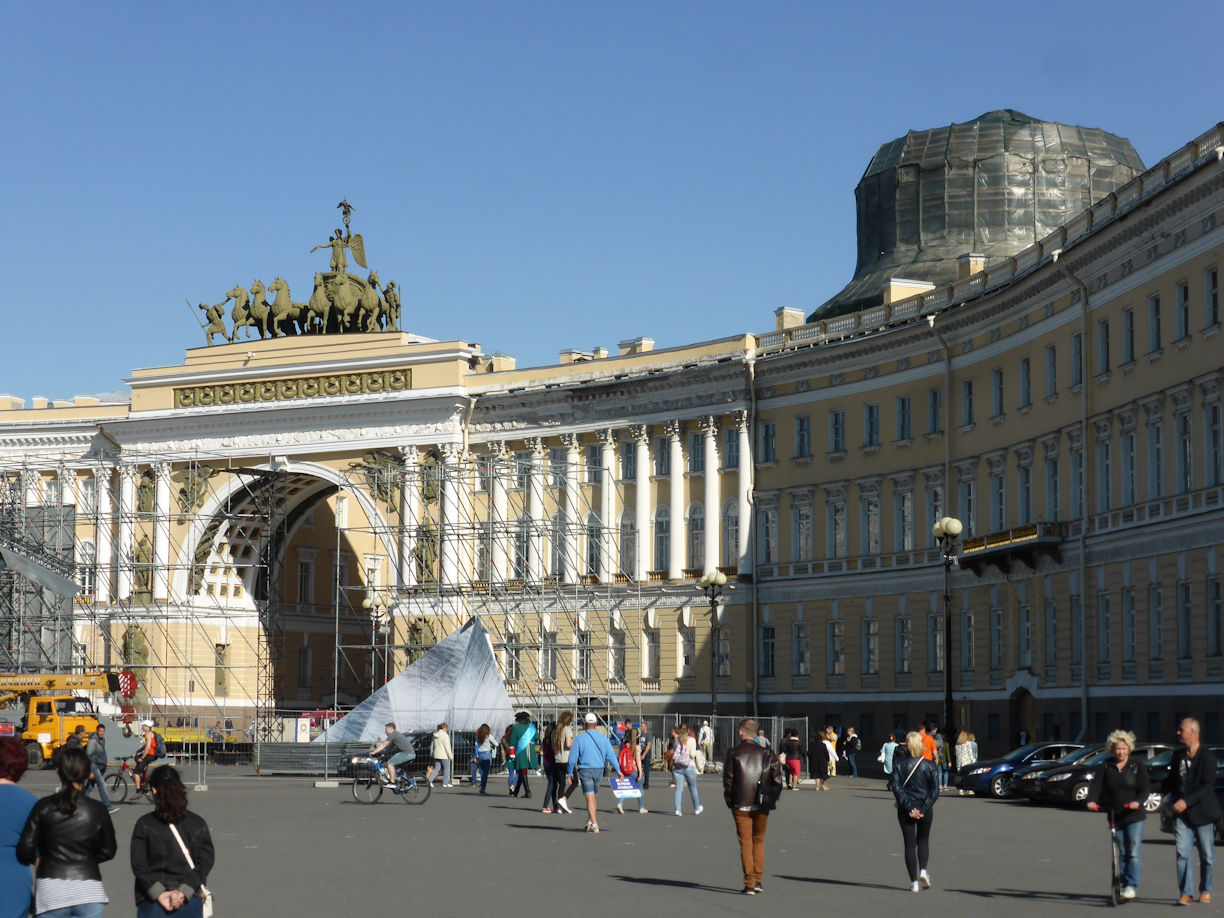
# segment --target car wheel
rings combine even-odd
[[[990,794],[995,798],[1004,798],[1010,796],[1010,777],[1006,774],[998,774],[990,781]]]
[[[1154,813],[1158,811],[1161,805],[1163,797],[1161,793],[1157,792],[1152,792],[1144,801],[1143,806],[1145,813]]]
[[[26,744],[28,763],[28,767],[35,770],[40,769],[44,766],[44,756],[41,746],[36,742],[31,741]]]
[[[1071,794],[1071,800],[1077,804],[1082,804],[1087,802],[1089,791],[1089,785],[1086,783],[1080,783],[1073,788]]]

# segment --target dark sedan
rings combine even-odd
[[[1054,762],[1037,762],[1016,768],[1012,774],[1010,795],[1036,801],[1040,781],[1053,769],[1072,764],[1102,751],[1104,747],[1100,745],[1088,745],[1073,750]]]
[[[977,795],[988,795],[998,798],[1011,796],[1011,780],[1013,771],[1018,767],[1038,763],[1052,763],[1069,752],[1081,748],[1079,743],[1046,742],[1042,743],[1031,743],[1013,750],[1001,758],[981,761],[969,766],[958,778],[957,787],[972,791]]]
[[[1099,770],[1112,759],[1112,751],[1104,749],[1093,755],[1076,762],[1048,770],[1039,782],[1035,799],[1043,803],[1083,805],[1087,800],[1090,786]],[[1166,744],[1140,744],[1135,747],[1132,757],[1144,763],[1173,747]]]

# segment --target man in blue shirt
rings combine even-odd
[[[577,776],[585,796],[588,815],[586,831],[599,833],[596,810],[597,792],[607,763],[616,774],[621,775],[616,754],[607,736],[597,729],[598,718],[593,712],[585,715],[585,731],[576,739],[571,747],[567,770],[568,777]]]

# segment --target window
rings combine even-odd
[[[669,439],[666,437],[656,437],[654,443],[654,474],[658,477],[668,477],[670,474],[670,456]]]
[[[737,469],[739,461],[739,432],[738,427],[724,429],[724,447],[723,451],[724,461],[723,467],[727,469]]]
[[[670,528],[669,511],[666,506],[661,506],[656,509],[654,524],[654,557],[655,563],[653,568],[657,571],[669,571],[670,553]]]
[[[865,406],[864,413],[864,446],[870,447],[879,445],[880,441],[879,404],[870,404]]]
[[[1045,663],[1048,677],[1053,677],[1057,659],[1057,615],[1055,603],[1051,600],[1047,600],[1045,604]]]
[[[619,566],[621,572],[632,578],[636,569],[637,539],[636,525],[633,511],[626,510],[622,513],[619,528]]]
[[[565,448],[551,448],[549,452],[549,474],[551,486],[558,487],[564,484],[567,467],[567,452]]]
[[[542,631],[540,635],[541,642],[540,647],[539,677],[542,682],[555,682],[557,678],[558,649],[558,640],[556,632]]]
[[[299,648],[297,654],[297,687],[300,689],[308,689],[312,687],[312,660],[311,647],[307,645]]]
[[[311,557],[299,557],[297,569],[297,595],[299,604],[310,604],[314,602],[315,567],[315,558]]]
[[[914,547],[914,517],[913,496],[912,492],[905,491],[895,495],[895,519],[894,523],[895,537],[895,551],[911,551]]]
[[[1083,371],[1083,340],[1081,334],[1078,332],[1072,335],[1071,344],[1071,384],[1072,388],[1082,385]]]
[[[737,501],[730,501],[724,508],[722,521],[723,529],[722,562],[724,566],[731,567],[738,565],[739,545],[739,526],[738,505]]]
[[[1019,385],[1020,389],[1019,398],[1019,408],[1026,408],[1031,406],[1031,369],[1029,357],[1022,357],[1019,362]]]
[[[1122,324],[1122,362],[1124,366],[1134,362],[1135,357],[1134,310],[1128,307],[1121,312]]]
[[[1134,593],[1129,589],[1122,591],[1122,660],[1132,663],[1135,659],[1136,629]]]
[[[896,439],[903,442],[911,440],[912,436],[911,425],[911,407],[910,398],[906,396],[896,398]]]
[[[1073,594],[1070,598],[1071,653],[1071,662],[1073,666],[1082,665],[1084,659],[1083,636],[1083,613],[1081,597]]]
[[[809,415],[795,417],[794,426],[794,455],[798,458],[807,458],[811,456],[811,423]]]
[[[976,531],[975,523],[976,509],[975,481],[970,477],[959,482],[958,487],[958,496],[959,516],[964,526],[964,533],[966,537],[972,537]]]
[[[845,452],[845,415],[843,410],[829,411],[829,452],[835,454]]]
[[[827,653],[827,674],[832,675],[844,675],[845,667],[844,641],[845,637],[845,625],[843,621],[834,620],[827,623],[828,638]]]
[[[565,568],[567,553],[567,529],[564,514],[559,512],[552,517],[550,524],[550,575],[562,580],[566,574]],[[491,542],[494,535],[490,526],[488,536]],[[631,539],[629,543],[632,550],[634,544]]]
[[[1002,669],[1003,659],[1003,614],[1002,609],[996,608],[990,611],[990,670],[995,671]]]
[[[512,577],[518,580],[523,580],[527,579],[530,529],[530,520],[526,517],[520,517],[515,523],[513,534]]]
[[[862,541],[861,545],[862,553],[867,554],[877,554],[881,551],[880,532],[880,515],[879,498],[875,496],[869,496],[862,499],[861,506]]]
[[[599,517],[594,513],[590,513],[587,518],[585,529],[586,543],[585,559],[586,563],[586,573],[591,576],[599,576],[602,562],[602,529]]]
[[[1046,360],[1046,398],[1050,399],[1057,396],[1057,369],[1056,346],[1051,344],[1046,346],[1045,350]]]
[[[609,632],[609,678],[613,683],[624,684],[626,677],[627,643],[625,630],[614,629]]]
[[[1122,432],[1120,440],[1122,466],[1121,471],[1121,506],[1128,506],[1134,504],[1137,498],[1136,453],[1135,434],[1134,430],[1127,430]]]
[[[1080,518],[1084,515],[1083,492],[1083,453],[1081,449],[1072,449],[1070,454],[1071,480],[1070,486],[1071,492],[1071,513],[1073,518]]]
[[[1005,528],[1006,517],[1005,496],[1005,478],[1002,470],[991,474],[989,479],[990,487],[990,505],[991,531],[998,532]]]
[[[761,626],[760,635],[760,673],[762,677],[771,678],[776,675],[775,664],[776,636],[775,627],[771,624]]]
[[[1097,374],[1102,375],[1110,372],[1110,352],[1109,323],[1108,319],[1100,319],[1097,324]]]
[[[924,526],[928,547],[935,547],[936,541],[932,529],[934,523],[944,516],[943,508],[944,504],[942,485],[933,485],[927,488],[927,519],[930,525]]]
[[[1150,354],[1160,351],[1162,347],[1160,316],[1160,299],[1158,295],[1148,297],[1148,350]]]
[[[827,553],[829,557],[838,558],[846,556],[846,510],[844,501],[835,501],[827,504],[827,521],[828,531],[826,536],[827,546]]]
[[[1004,414],[1004,381],[1002,369],[996,369],[992,371],[992,417],[998,418]]]
[[[515,488],[524,491],[528,490],[530,486],[531,462],[531,452],[521,451],[515,453]]]
[[[77,499],[78,514],[82,515],[94,512],[96,505],[97,483],[96,479],[88,476],[80,481]]]
[[[879,621],[875,619],[864,619],[861,624],[862,656],[862,673],[870,675],[879,673]]]
[[[1030,605],[1025,604],[1019,607],[1019,666],[1026,669],[1032,667],[1031,619]]]
[[[760,523],[760,536],[761,558],[762,563],[767,564],[775,563],[780,560],[778,553],[777,510],[773,508],[761,509],[759,517]]]
[[[1148,596],[1149,658],[1153,660],[1161,660],[1163,656],[1163,603],[1161,590],[1158,584],[1151,584],[1148,589]]]
[[[1219,658],[1222,654],[1222,646],[1224,640],[1224,582],[1219,577],[1208,581],[1207,588],[1208,601],[1207,606],[1207,656]]]
[[[961,388],[961,426],[966,427],[974,424],[973,389],[973,380],[963,380]]]
[[[689,442],[688,468],[691,473],[704,473],[705,467],[704,433],[699,431],[690,433]]]
[[[477,457],[476,463],[477,479],[476,487],[478,491],[485,492],[491,491],[494,472],[494,461],[491,457],[485,456]]]
[[[619,445],[620,461],[620,478],[624,481],[632,481],[636,479],[637,470],[636,461],[636,451],[634,441],[621,441]]]
[[[792,628],[793,633],[792,646],[792,676],[809,676],[811,671],[809,625],[804,622],[796,622]]]
[[[1100,592],[1097,597],[1097,657],[1099,663],[1108,663],[1110,659],[1111,626],[1109,594]]]
[[[961,669],[967,672],[975,669],[975,649],[974,638],[975,616],[972,611],[966,610],[961,613],[961,645],[960,649]]]
[[[650,629],[643,629],[642,678],[657,680],[661,677],[661,643],[659,631]]]
[[[927,642],[928,648],[928,672],[944,672],[944,619],[942,614],[933,613],[928,616],[928,638]]]
[[[715,651],[715,663],[716,675],[721,678],[731,677],[731,642],[729,628],[719,628]]]
[[[897,616],[895,626],[895,664],[897,673],[911,673],[912,641],[912,620],[906,616]]]
[[[1222,428],[1222,407],[1218,402],[1207,406],[1205,410],[1205,425],[1207,432],[1205,447],[1207,464],[1206,485],[1218,485],[1224,482],[1224,438]]]
[[[679,645],[678,664],[678,678],[684,679],[693,677],[696,652],[696,644],[695,629],[681,625],[678,630]]]
[[[1178,659],[1189,659],[1193,656],[1192,630],[1193,622],[1192,618],[1191,595],[1190,583],[1184,582],[1178,582],[1177,593],[1178,606],[1177,611],[1177,630],[1178,652]]]
[[[1220,321],[1218,271],[1214,266],[1205,270],[1203,274],[1204,286],[1204,323],[1207,328],[1218,326]]]
[[[1163,496],[1163,444],[1162,425],[1158,422],[1147,425],[1148,438],[1148,500],[1157,499]]]
[[[1177,456],[1177,493],[1182,494],[1187,493],[1193,489],[1193,450],[1191,417],[1189,413],[1177,414],[1176,421],[1178,443]]]
[[[776,462],[776,425],[773,423],[762,423],[760,429],[761,451],[761,461],[764,463]]]
[[[586,461],[586,469],[587,473],[586,480],[588,484],[598,485],[601,481],[602,470],[602,447],[598,444],[592,444],[587,446],[585,451]]]
[[[1190,331],[1190,307],[1189,284],[1185,282],[1181,282],[1176,285],[1176,312],[1177,340],[1188,338]]]
[[[577,631],[576,636],[575,659],[575,681],[580,685],[589,685],[593,658],[592,636],[589,631]]]
[[[1097,513],[1108,512],[1112,507],[1112,446],[1109,440],[1102,440],[1097,443],[1096,456],[1096,470],[1097,474],[1096,487],[1096,495]]]
[[[792,561],[812,561],[812,514],[811,507],[806,504],[792,506],[792,530],[791,549]]]
[[[1060,506],[1059,491],[1060,487],[1059,474],[1059,466],[1057,457],[1050,457],[1045,460],[1046,514],[1047,520],[1051,522],[1058,522],[1060,518]]]
[[[705,538],[704,534],[705,526],[704,507],[700,504],[694,504],[689,511],[689,519],[688,534],[689,538],[688,555],[690,568],[702,568],[705,563]]]
[[[1017,467],[1017,520],[1020,525],[1028,525],[1032,523],[1032,471],[1030,466],[1023,465]]]
[[[78,546],[77,569],[83,596],[95,596],[96,586],[97,565],[96,548],[92,542],[82,541]]]
[[[942,432],[942,410],[943,392],[939,389],[929,389],[927,395],[927,434],[936,434]]]

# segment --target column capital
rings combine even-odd
[[[137,476],[138,473],[136,464],[129,461],[120,461],[116,466],[116,470],[122,482],[125,483],[133,482]]]
[[[707,438],[712,438],[717,436],[719,426],[718,417],[714,415],[707,415],[700,418],[699,425],[701,430]]]
[[[452,464],[457,463],[462,453],[462,448],[459,443],[448,443],[440,444],[439,448],[439,452],[444,462]]]
[[[524,442],[531,454],[533,459],[543,459],[547,454],[547,450],[545,438],[536,436],[526,438]]]
[[[683,422],[678,420],[666,421],[664,425],[665,434],[669,440],[678,441],[681,437],[683,430]]]
[[[612,428],[606,428],[598,432],[599,443],[606,448],[610,448],[615,447],[617,440],[615,432]]]
[[[634,425],[630,427],[630,432],[635,443],[642,444],[648,444],[650,439],[650,429],[649,425]]]
[[[561,435],[562,442],[567,451],[572,452],[579,451],[581,447],[581,441],[579,435],[575,433],[567,433]]]
[[[397,446],[397,450],[403,464],[407,468],[415,468],[419,462],[419,452],[416,446],[410,445]]]
[[[748,424],[749,412],[745,409],[740,409],[734,412],[735,425],[742,431],[747,430]]]

